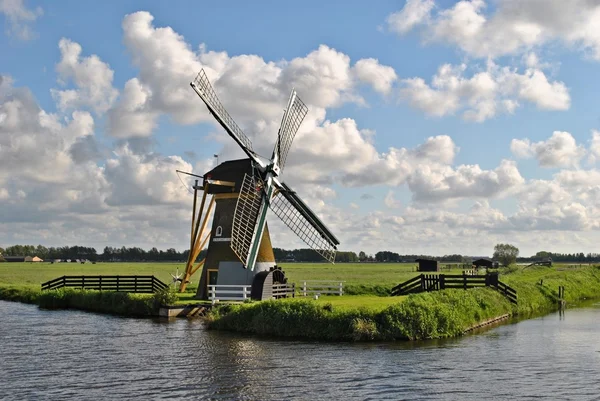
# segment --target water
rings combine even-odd
[[[556,313],[544,317],[501,326],[481,333],[451,340],[415,343],[357,344],[273,340],[204,330],[200,321],[180,319],[171,322],[124,318],[74,311],[43,311],[34,306],[0,301],[0,400],[42,399],[46,400],[153,399],[286,400],[329,400],[438,399],[443,400],[518,399],[589,400],[600,399],[600,305],[569,310],[562,316]]]

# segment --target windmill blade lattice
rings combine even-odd
[[[216,119],[217,119],[226,130],[249,155],[254,158],[251,141],[243,132],[230,115],[220,101],[209,80],[203,68],[193,81],[192,86],[207,106]]]
[[[288,106],[284,114],[281,125],[276,146],[276,152],[278,156],[278,164],[281,172],[283,170],[287,157],[290,148],[294,138],[300,126],[308,111],[308,108],[297,95],[295,90],[293,89]]]
[[[271,210],[300,238],[310,247],[331,263],[335,261],[336,246],[340,243],[329,231],[312,211],[287,187],[278,191],[270,203]]]
[[[262,188],[264,184],[261,180],[251,175],[245,174],[241,187],[234,214],[232,230],[231,247],[234,252],[243,263],[246,263],[252,244],[252,240],[263,199],[263,193]]]

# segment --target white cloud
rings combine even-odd
[[[529,139],[526,138],[522,140],[520,139],[512,139],[510,146],[511,152],[518,158],[522,158],[524,159],[532,157],[534,153]]]
[[[76,109],[84,107],[90,107],[99,114],[106,112],[112,105],[118,95],[118,91],[112,87],[114,71],[95,54],[81,59],[82,48],[79,44],[68,39],[62,38],[59,43],[59,48],[61,52],[61,59],[56,68],[59,76],[59,80],[64,86],[71,79],[78,89],[52,90],[52,95],[56,99],[61,110]]]
[[[126,82],[123,92],[119,101],[115,108],[111,109],[108,114],[108,121],[109,131],[113,137],[120,138],[148,137],[157,126],[157,120],[159,112],[150,108],[149,103],[152,94],[149,88],[142,85],[138,78],[133,78]]]
[[[6,28],[6,33],[9,35],[13,35],[23,40],[31,40],[35,35],[30,26],[35,20],[43,14],[42,8],[38,6],[35,10],[28,9],[25,5],[23,0],[0,0],[0,13],[5,15],[7,21]]]
[[[589,157],[589,161],[593,163],[599,160],[600,160],[600,132],[597,130],[592,130],[592,138],[590,142],[589,151],[590,155]]]
[[[386,19],[389,29],[399,34],[403,34],[409,31],[415,26],[428,20],[431,12],[435,5],[434,0],[407,0],[404,6],[401,10],[390,15]]]
[[[394,196],[394,192],[390,190],[387,194],[384,199],[384,203],[388,208],[395,209],[399,208],[403,205],[400,201],[396,200]]]
[[[377,59],[370,58],[368,59],[360,59],[353,67],[354,73],[358,79],[371,85],[378,93],[387,94],[391,91],[393,83],[398,79],[396,73],[392,67],[380,65]]]
[[[352,67],[348,56],[336,50],[324,45],[306,55],[288,61],[268,62],[255,55],[242,55],[231,57],[225,52],[208,51],[205,45],[201,45],[196,53],[183,37],[169,27],[156,27],[152,24],[154,18],[150,13],[142,11],[126,16],[123,21],[124,41],[135,65],[140,71],[139,75],[127,83],[122,97],[117,104],[109,113],[109,130],[111,135],[120,138],[151,135],[159,115],[167,115],[178,124],[194,124],[205,121],[214,122],[202,103],[189,87],[189,83],[201,68],[205,69],[222,102],[239,125],[252,137],[266,128],[274,128],[279,122],[285,102],[292,87],[296,88],[302,99],[311,109],[315,117],[322,116],[325,108],[337,107],[347,102],[364,104],[364,100],[354,90],[358,82],[366,82],[382,93],[388,91],[395,79],[395,72],[389,67],[380,65],[375,59],[360,60]],[[144,121],[132,128],[132,121]]]
[[[485,70],[474,73],[471,77],[465,77],[466,65],[453,66],[449,64],[442,65],[432,79],[431,84],[427,84],[421,77],[402,79],[403,86],[400,90],[401,97],[407,100],[412,106],[421,110],[430,115],[439,117],[452,114],[462,110],[463,119],[471,121],[481,122],[493,117],[502,112],[512,113],[519,104],[519,100],[527,101],[536,105],[539,109],[548,110],[567,110],[570,106],[570,95],[565,84],[558,81],[549,81],[544,72],[538,69],[528,68],[521,74],[514,70],[507,67],[500,67],[489,60]]]
[[[477,165],[461,165],[455,169],[448,167],[436,168],[429,165],[423,165],[418,167],[408,180],[409,187],[413,193],[413,198],[417,201],[442,201],[450,199],[471,198],[482,198],[487,199],[502,195],[516,188],[525,182],[518,169],[515,162],[504,160],[495,170],[483,170]]]
[[[600,22],[600,4],[593,0],[502,0],[494,3],[495,8],[487,8],[488,2],[481,0],[462,0],[445,9],[438,9],[431,15],[432,7],[426,2],[415,2],[412,6],[416,11],[409,12],[409,3],[401,11],[390,15],[387,21],[399,19],[399,24],[391,24],[392,29],[402,34],[419,25],[423,26],[423,35],[426,42],[444,42],[455,45],[471,56],[480,57],[497,57],[505,55],[523,53],[535,48],[557,41],[572,48],[581,49],[597,60],[600,60],[600,37],[597,27]],[[397,17],[406,14],[405,18]]]
[[[531,143],[528,138],[523,140],[515,139],[511,140],[511,150],[516,157],[523,158],[535,157],[541,167],[573,167],[577,166],[586,153],[585,149],[582,145],[577,145],[576,141],[570,133],[559,131],[554,131],[552,136],[548,140]]]

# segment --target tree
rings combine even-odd
[[[360,251],[358,257],[360,262],[366,261],[367,257],[364,251]]]
[[[513,245],[509,244],[497,244],[494,249],[493,259],[499,261],[502,265],[507,266],[513,263],[515,263],[517,258],[519,254],[519,249]]]

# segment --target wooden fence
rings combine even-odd
[[[495,289],[501,293],[511,302],[517,304],[517,291],[498,280],[498,276],[490,274],[486,275],[476,275],[422,274],[398,285],[392,289],[392,296],[406,295],[412,293],[441,290],[453,288],[458,289],[465,289],[488,286]]]
[[[41,290],[49,290],[67,287],[103,291],[129,292],[136,293],[154,293],[169,287],[154,276],[105,276],[99,275],[95,276],[85,275],[79,276],[63,276],[46,282],[41,284]]]
[[[273,284],[273,290],[272,295],[275,299],[291,297],[295,297],[295,283],[290,283],[292,284]]]
[[[299,295],[306,296],[311,294],[332,295],[343,295],[343,281],[335,281],[315,280],[310,281],[302,281],[302,286],[298,289]]]

